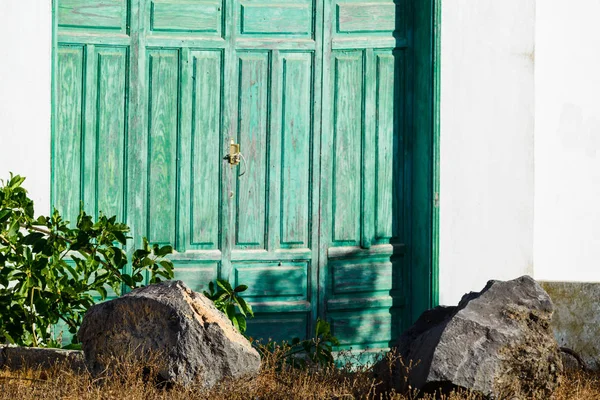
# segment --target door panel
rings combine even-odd
[[[269,66],[269,54],[264,52],[244,52],[238,55],[239,75],[238,108],[238,125],[237,140],[250,162],[242,164],[241,168],[247,168],[245,175],[237,178],[235,198],[235,249],[266,249],[266,235],[268,212],[267,206],[268,152],[268,133],[267,129]]]
[[[152,0],[150,11],[150,29],[154,32],[178,32],[199,33],[205,35],[221,35],[223,12],[222,2],[218,1],[176,1]]]
[[[149,112],[148,141],[148,209],[147,213],[148,223],[148,238],[151,243],[168,244],[175,243],[176,234],[177,166],[178,122],[179,53],[177,50],[157,50],[153,49],[148,51],[148,108]]]
[[[79,0],[60,0],[58,7],[58,23],[60,28],[67,29],[84,29],[87,31],[111,31],[125,33],[126,29],[129,0],[105,0],[101,1]]]
[[[310,228],[312,224],[310,201],[313,194],[311,188],[311,164],[313,139],[312,114],[313,60],[312,54],[305,53],[281,52],[278,64],[282,98],[280,107],[276,110],[273,119],[281,123],[280,130],[281,134],[280,145],[273,149],[273,162],[281,165],[280,181],[280,188],[279,233],[279,238],[276,242],[279,248],[310,248]]]
[[[333,112],[333,140],[331,177],[332,181],[332,241],[337,245],[360,245],[361,233],[361,188],[363,179],[362,172],[363,97],[363,67],[362,52],[337,52],[333,54],[334,63]]]
[[[391,1],[375,1],[355,3],[344,1],[338,1],[335,15],[337,28],[335,33],[343,33],[361,35],[368,33],[388,34],[396,29],[396,5]]]
[[[57,60],[58,64],[57,77],[57,112],[56,131],[54,139],[54,152],[62,156],[53,158],[54,178],[54,202],[60,206],[67,218],[72,218],[77,216],[80,206],[81,193],[82,133],[83,108],[84,50],[84,46],[62,46],[58,48]]]
[[[396,187],[399,182],[395,180],[395,172],[401,170],[402,165],[401,161],[402,155],[398,150],[399,140],[394,140],[394,134],[398,129],[398,124],[395,120],[396,116],[396,105],[400,106],[402,99],[396,92],[402,79],[401,75],[395,72],[399,66],[402,73],[399,56],[387,51],[376,51],[375,55],[376,59],[376,91],[375,95],[377,111],[375,121],[376,127],[375,136],[375,209],[375,243],[385,243],[390,241],[399,228],[394,223],[402,218],[397,217],[401,209],[397,206],[400,202],[400,190]]]
[[[341,349],[379,349],[388,347],[390,339],[398,335],[402,322],[406,287],[402,257],[404,237],[402,229],[404,151],[405,147],[404,98],[406,94],[404,52],[407,42],[405,16],[408,2],[386,0],[366,1],[339,0],[325,5],[324,95],[323,102],[332,106],[323,112],[321,194],[321,214],[320,263],[323,313],[332,323],[333,333],[341,339]]]
[[[290,340],[290,338],[299,337],[304,334],[304,327],[309,326],[311,322],[308,318],[310,314],[306,312],[285,312],[280,311],[272,313],[261,313],[255,318],[251,320],[251,327],[247,333],[251,332],[251,336],[255,338],[263,338],[263,341],[272,340],[277,341]]]
[[[218,249],[220,240],[219,235],[221,228],[220,213],[214,211],[220,209],[221,197],[221,163],[215,161],[215,155],[220,155],[222,138],[221,136],[222,100],[221,86],[222,82],[223,55],[221,50],[191,51],[192,65],[192,107],[191,135],[188,140],[182,140],[181,152],[182,156],[182,166],[187,164],[183,157],[184,153],[190,152],[190,168],[181,167],[182,174],[189,174],[190,190],[190,208],[183,205],[181,211],[190,209],[189,217],[181,219],[189,223],[184,225],[189,241],[181,240],[186,249]]]
[[[309,38],[313,37],[314,29],[315,1],[311,0],[260,0],[256,1],[248,0],[237,2],[236,12],[239,17],[236,31],[243,37],[276,37],[299,38]]]
[[[123,216],[125,212],[124,200],[125,196],[125,149],[126,145],[127,81],[128,52],[126,48],[96,47],[97,65],[97,85],[96,122],[97,130],[96,152],[98,160],[102,160],[102,168],[97,168],[97,187],[102,189],[95,194],[95,213],[101,211],[109,216],[114,215]],[[96,169],[96,164],[92,168]]]
[[[249,323],[249,334],[259,338],[287,339],[311,335],[317,316],[329,319],[344,348],[386,348],[402,323],[407,285],[401,256],[405,238],[404,209],[407,143],[404,137],[410,122],[405,114],[409,57],[409,0],[82,0],[59,0],[56,84],[58,114],[54,142],[54,204],[73,220],[82,200],[86,209],[124,217],[136,236],[147,236],[151,242],[174,244],[175,275],[197,291],[205,289],[206,283],[219,277],[250,286],[246,294],[257,314]],[[240,144],[245,161],[233,169],[222,160],[231,138]]]

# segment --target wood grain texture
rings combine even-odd
[[[198,246],[202,248],[218,248],[219,244],[221,188],[221,124],[222,112],[221,114],[222,56],[221,51],[192,51],[193,84],[192,105],[193,109],[191,147],[192,151],[191,166],[191,199],[192,203],[190,233],[191,245]]]
[[[337,22],[337,33],[355,33],[360,34],[376,32],[387,33],[393,32],[396,28],[396,5],[393,1],[379,2],[341,3],[337,4],[336,12]]]
[[[54,170],[54,205],[66,219],[75,222],[80,209],[82,176],[81,175],[82,137],[83,133],[82,124],[84,101],[83,97],[84,61],[84,48],[79,46],[61,46],[58,50],[58,67],[56,80],[57,88],[57,116],[54,149],[55,156],[53,160]]]
[[[149,139],[148,150],[149,173],[148,178],[148,237],[151,242],[164,244],[175,243],[177,214],[176,201],[177,174],[178,120],[179,66],[179,52],[175,50],[149,50],[148,55],[148,112],[149,118],[148,135]]]
[[[248,2],[241,4],[241,18],[240,33],[243,35],[250,35],[289,36],[293,35],[302,36],[312,36],[313,28],[313,18],[312,1],[308,0],[302,0],[291,3],[281,3],[273,4],[269,2],[254,3]]]
[[[97,64],[98,66],[98,56],[95,45],[89,44],[84,47],[84,67],[85,73],[83,87],[84,97],[81,160],[82,168],[82,178],[81,187],[83,208],[92,214],[96,214],[97,198],[97,170],[96,166],[97,150],[97,115],[98,83]]]
[[[335,53],[333,116],[334,121],[333,161],[333,168],[330,173],[333,184],[333,191],[332,195],[333,203],[333,241],[340,244],[358,244],[360,240],[362,165],[363,107],[363,68],[362,51]]]
[[[244,284],[249,287],[244,294],[249,300],[262,302],[267,301],[297,301],[307,299],[308,279],[308,267],[307,263],[294,262],[277,263],[253,262],[245,262],[243,263],[235,263],[235,285]]]
[[[192,260],[190,261],[178,261],[174,262],[175,268],[175,279],[182,280],[193,290],[200,293],[204,291],[208,291],[208,282],[215,281],[217,278],[219,263],[210,261],[204,262],[197,260]]]
[[[59,27],[66,28],[92,29],[101,30],[124,30],[126,23],[128,0],[60,0],[58,8],[58,21]]]
[[[238,139],[242,150],[248,161],[245,175],[237,178],[236,215],[236,248],[265,248],[266,218],[268,214],[266,198],[267,182],[268,132],[267,128],[269,76],[269,55],[264,52],[244,52],[239,56]]]
[[[364,292],[369,293],[381,291],[388,291],[392,289],[392,263],[388,260],[369,260],[365,263],[360,260],[355,261],[355,263],[345,262],[332,263],[333,271],[333,294],[355,293]]]
[[[281,241],[280,246],[284,248],[301,247],[309,247],[308,238],[308,230],[311,222],[310,209],[310,196],[312,192],[310,185],[311,171],[311,158],[312,130],[311,123],[312,109],[311,105],[312,85],[312,55],[308,53],[292,53],[283,55],[282,72],[282,86],[281,161],[281,178],[280,191],[281,213],[280,217]]]
[[[114,49],[102,49],[98,50],[97,69],[97,76],[98,82],[96,110],[97,127],[96,138],[97,146],[96,150],[97,154],[95,162],[97,175],[96,211],[108,216],[117,215],[119,219],[124,219],[125,178],[126,116],[127,107],[126,103],[127,89],[127,52],[125,48],[118,48]]]
[[[222,13],[223,5],[221,1],[197,1],[183,0],[175,1],[153,0],[151,5],[150,26],[151,30],[157,32],[178,32],[214,34],[221,35],[222,17]]]
[[[376,58],[376,103],[377,111],[376,124],[375,175],[374,179],[375,185],[375,237],[378,242],[389,241],[393,235],[392,229],[395,213],[400,208],[394,208],[393,193],[394,185],[402,183],[398,181],[394,182],[394,171],[402,167],[398,159],[400,155],[394,142],[400,133],[395,127],[394,117],[397,104],[396,100],[401,97],[396,95],[395,90],[398,87],[395,78],[398,74],[394,71],[396,67],[395,57],[389,53],[377,53]]]

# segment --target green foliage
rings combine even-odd
[[[300,369],[305,369],[309,366],[327,367],[332,366],[334,362],[334,358],[332,353],[333,347],[339,345],[338,339],[331,334],[330,324],[326,321],[319,318],[316,323],[315,330],[315,335],[313,338],[302,340],[295,338],[290,342],[284,342],[280,343],[272,342],[262,346],[257,346],[259,351],[263,357],[269,355],[271,359],[275,357],[280,367],[286,365]]]
[[[212,280],[209,284],[209,292],[204,291],[204,295],[208,298],[213,301],[217,309],[225,313],[239,332],[244,334],[247,326],[246,319],[248,316],[253,317],[254,315],[251,305],[241,297],[240,293],[246,291],[248,287],[245,285],[240,285],[233,289],[231,285],[227,280],[218,279],[217,282],[218,289],[215,290],[215,286]]]
[[[131,273],[122,272],[129,262],[127,254],[123,249],[127,244],[129,228],[125,224],[117,222],[115,217],[100,215],[97,222],[82,210],[78,216],[75,229],[55,210],[50,217],[34,217],[33,202],[22,185],[25,178],[11,175],[7,183],[0,181],[0,343],[12,343],[29,346],[50,346],[58,344],[52,337],[51,327],[61,320],[65,322],[70,333],[75,334],[80,326],[84,314],[94,303],[94,293],[103,300],[108,296],[107,287],[119,294],[123,287],[136,288],[147,278],[150,283],[173,278],[173,264],[164,257],[173,252],[171,246],[151,246],[144,237],[142,248],[134,251],[131,262]]]

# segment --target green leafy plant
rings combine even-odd
[[[100,215],[96,221],[82,210],[79,214],[74,228],[55,210],[50,217],[41,216],[35,219],[33,203],[22,186],[25,178],[11,175],[8,182],[0,181],[0,343],[12,343],[33,346],[48,346],[57,345],[57,339],[52,337],[52,327],[62,319],[71,334],[76,334],[84,314],[95,302],[94,293],[103,300],[107,298],[109,288],[119,295],[124,288],[134,289],[146,280],[150,283],[173,278],[173,264],[164,257],[173,252],[172,246],[151,246],[144,237],[142,249],[135,250],[132,255],[130,272],[124,272],[129,261],[124,248],[127,244],[129,228],[114,217]]]
[[[330,325],[327,321],[318,318],[315,327],[315,335],[313,338],[302,340],[295,338],[290,342],[270,342],[265,345],[256,345],[259,351],[264,358],[268,354],[271,359],[275,358],[280,367],[287,365],[294,368],[305,369],[310,366],[326,367],[333,365],[334,361],[333,352],[333,346],[339,345],[338,339],[332,335]]]
[[[254,315],[251,305],[244,300],[240,294],[249,288],[245,285],[240,285],[233,289],[228,280],[219,279],[217,282],[217,289],[212,281],[209,284],[209,292],[204,291],[204,295],[208,298],[213,301],[217,309],[225,313],[239,332],[244,334],[247,326],[246,318],[255,316]]]

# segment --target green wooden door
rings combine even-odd
[[[375,0],[367,1],[334,0],[325,4],[323,97],[324,101],[321,155],[321,196],[320,287],[322,307],[344,349],[385,348],[407,321],[403,312],[407,288],[404,284],[406,276],[401,260],[404,236],[402,218],[404,207],[405,142],[407,83],[405,72],[410,9],[408,1]]]
[[[200,292],[208,281],[221,277],[250,286],[247,295],[258,315],[249,325],[250,335],[280,339],[310,335],[316,316],[327,317],[346,348],[386,347],[402,322],[404,269],[397,257],[402,251],[406,167],[403,133],[409,122],[405,115],[409,2],[386,0],[59,0],[57,11],[57,43],[55,72],[56,112],[53,145],[53,204],[73,219],[82,201],[87,211],[117,215],[131,225],[135,237],[147,236],[150,242],[175,245],[176,276]],[[247,163],[231,169],[222,159],[231,138],[240,144]]]

